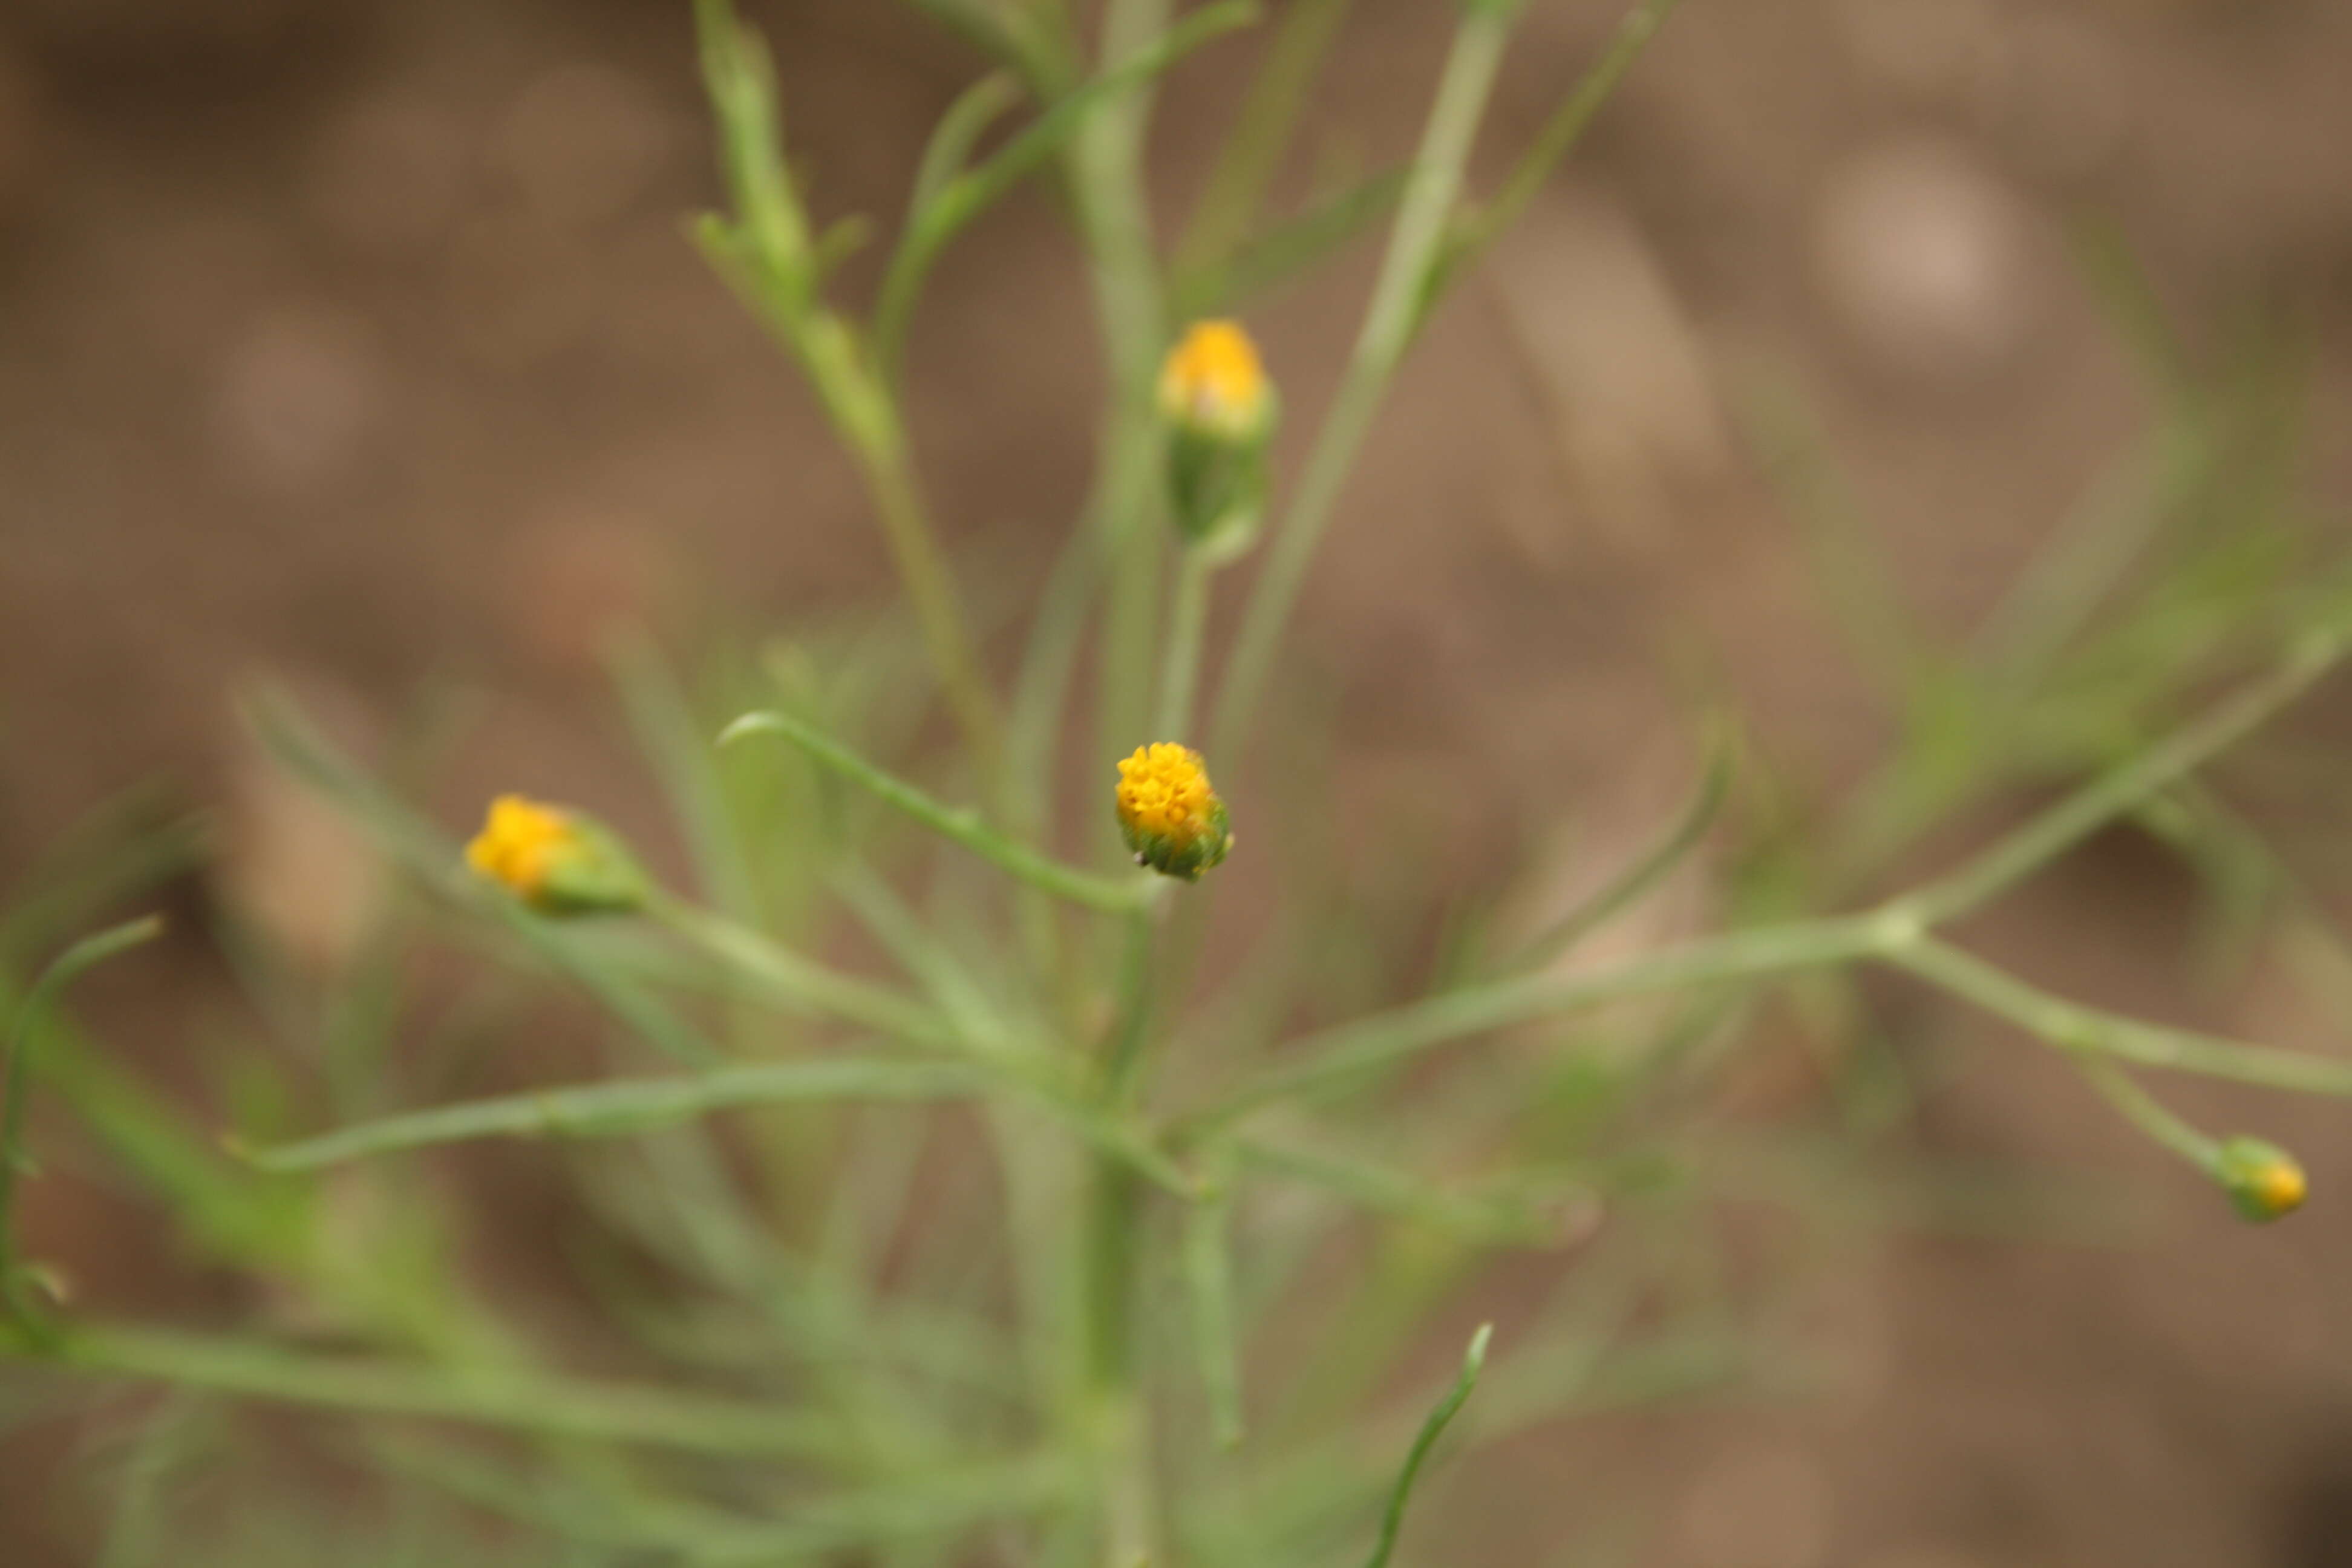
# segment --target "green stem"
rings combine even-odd
[[[1297,496],[1275,533],[1264,569],[1253,592],[1223,681],[1212,733],[1213,753],[1231,768],[1244,742],[1304,576],[1391,381],[1418,324],[1433,268],[1439,259],[1470,151],[1512,27],[1512,18],[1495,7],[1470,10],[1459,24],[1379,277],[1348,370],[1306,466]]]
[[[781,945],[754,929],[665,895],[656,895],[646,905],[647,915],[731,969],[760,984],[769,996],[797,1011],[845,1020],[911,1043],[935,1047],[956,1045],[956,1032],[932,1009],[874,984],[835,973]]]
[[[1879,957],[2015,1024],[2048,1044],[2079,1057],[2101,1056],[2140,1067],[2179,1071],[2297,1092],[2352,1097],[2352,1062],[2312,1056],[2140,1021],[2078,1005],[2053,995],[1948,944],[1924,937],[1885,945]]]
[[[474,1100],[353,1124],[315,1138],[260,1149],[235,1151],[258,1170],[278,1173],[307,1172],[393,1152],[497,1137],[586,1139],[643,1135],[723,1110],[821,1100],[907,1101],[981,1097],[994,1085],[992,1077],[966,1063],[880,1059],[845,1055],[646,1079],[615,1079]]]
[[[1215,566],[1207,551],[1195,544],[1182,547],[1174,590],[1161,677],[1160,708],[1151,733],[1156,740],[1181,740],[1190,732]]]
[[[2178,1116],[2111,1061],[2100,1058],[2077,1055],[2076,1065],[2089,1082],[2127,1120],[2156,1142],[2174,1152],[2209,1175],[2216,1173],[2222,1156],[2221,1144]]]
[[[1104,471],[1095,518],[1109,570],[1110,593],[1104,620],[1097,741],[1101,747],[1122,751],[1147,715],[1164,540],[1150,521],[1160,512],[1161,437],[1151,397],[1168,326],[1142,168],[1143,143],[1154,95],[1148,87],[1096,110],[1072,145],[1073,188],[1089,250],[1097,314],[1109,364],[1113,398],[1104,442]],[[1165,29],[1171,0],[1110,0],[1104,16],[1101,50],[1106,61],[1134,52]]]
[[[29,1100],[28,1079],[37,1027],[76,978],[100,963],[159,936],[163,927],[160,917],[150,916],[104,931],[76,942],[48,966],[21,1001],[7,1030],[5,1058],[0,1063],[0,1302],[27,1322],[32,1319],[26,1303],[19,1298],[12,1211],[17,1178],[27,1163],[22,1149]]]
[[[1445,994],[1311,1035],[1283,1048],[1298,1064],[1272,1072],[1190,1121],[1193,1130],[1222,1126],[1278,1100],[1317,1097],[1344,1090],[1375,1073],[1455,1038],[1538,1018],[1588,1008],[1614,999],[1849,963],[1880,951],[1888,940],[1876,916],[1856,916],[1802,921],[1696,941],[1601,971],[1570,976],[1530,976]]]
[[[1160,896],[1161,879],[1147,874],[1114,879],[1086,872],[1048,858],[989,827],[975,812],[948,807],[923,792],[864,760],[809,723],[783,711],[763,710],[742,715],[721,733],[722,746],[751,733],[777,733],[794,742],[814,760],[943,836],[991,861],[1030,885],[1074,902],[1109,912],[1123,912],[1149,906]]]

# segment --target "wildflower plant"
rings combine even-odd
[[[341,806],[408,878],[355,968],[320,1005],[324,1128],[256,1110],[224,1151],[76,1032],[53,1004],[75,974],[152,933],[142,922],[71,946],[12,1007],[0,1123],[0,1350],[27,1365],[358,1416],[340,1457],[383,1481],[399,1539],[509,1563],[1385,1563],[1440,1434],[1475,1444],[1629,1390],[1643,1397],[1745,1375],[1740,1346],[1655,1316],[1641,1248],[1612,1248],[1614,1216],[1713,1168],[1644,1158],[1678,1073],[1729,1040],[1759,996],[1893,970],[2015,1024],[2252,1220],[2299,1206],[2306,1179],[2284,1150],[2192,1127],[2141,1084],[2151,1070],[2352,1095],[2352,1062],[2207,1036],[2074,1004],[1979,959],[1947,933],[2101,830],[2128,817],[2199,837],[2216,811],[2198,771],[2311,688],[2352,649],[2352,595],[2340,571],[2284,572],[2228,617],[2243,634],[2114,707],[2055,709],[2081,641],[2032,590],[1990,662],[1906,657],[1919,714],[1971,703],[1996,762],[1962,776],[1933,771],[1950,747],[1909,746],[1816,885],[1851,889],[1955,802],[2062,761],[2071,791],[1943,876],[1834,913],[1759,898],[1722,931],[1571,968],[1560,957],[1643,898],[1718,823],[1733,748],[1719,746],[1669,832],[1585,904],[1517,949],[1475,948],[1429,992],[1345,1015],[1304,978],[1346,923],[1310,908],[1255,924],[1260,969],[1203,982],[1197,959],[1229,865],[1274,840],[1250,792],[1252,737],[1297,594],[1389,385],[1428,316],[1571,149],[1673,4],[1641,0],[1489,200],[1465,194],[1467,159],[1521,5],[1465,0],[1412,161],[1285,221],[1262,222],[1268,178],[1346,0],[1289,5],[1188,230],[1162,260],[1140,177],[1153,82],[1207,41],[1258,20],[1250,4],[1108,0],[1094,56],[1066,5],[915,0],[995,59],[934,132],[870,315],[838,303],[832,273],[866,229],[811,220],[763,46],[724,0],[696,0],[726,202],[694,231],[711,265],[815,388],[894,555],[927,677],[863,679],[888,658],[838,641],[772,657],[722,731],[643,647],[615,652],[616,681],[693,850],[695,891],[664,888],[612,831],[577,810],[503,796],[465,848],[339,753],[279,698],[256,698],[252,721],[286,766]],[[1110,380],[1095,489],[1035,610],[1016,680],[996,679],[933,523],[900,399],[900,366],[929,274],[978,215],[1028,179],[1058,182],[1084,247]],[[205,1256],[270,1280],[315,1332],[187,1333],[84,1320],[9,1226],[34,1089],[49,1089],[174,1210]],[[455,1262],[459,1215],[440,1186],[403,1178],[426,1152],[498,1137],[549,1139],[602,1228],[576,1264],[650,1373],[587,1375]],[[388,1049],[409,947],[446,931],[576,993],[614,1026],[609,1073],[407,1104]],[[1294,477],[1274,471],[1277,382],[1238,315],[1255,289],[1383,220],[1386,249],[1346,371]],[[1371,1392],[1497,1252],[1557,1253],[1600,1225],[1545,1307],[1477,1331],[1453,1385],[1391,1406]],[[191,1417],[172,1406],[140,1436],[108,1561],[154,1561]],[[121,875],[65,880],[36,927],[0,931],[10,966],[74,920],[185,864],[196,850],[177,828],[141,833]],[[1208,607],[1223,568],[1255,564],[1220,681],[1201,700]],[[1531,1046],[1460,1085],[1421,1070],[1439,1051],[1510,1031]],[[2252,662],[2258,670],[2184,728],[2151,732],[2186,690]],[[1072,728],[1099,761],[1082,795],[1066,799],[1055,762]],[[1251,1350],[1300,1301],[1315,1326],[1295,1359]],[[1794,437],[1765,441],[1797,491],[1817,478]],[[958,739],[949,758],[915,743],[932,697]],[[236,1531],[168,1561],[257,1562]],[[1088,647],[1100,677],[1090,723],[1068,713]],[[2116,636],[2182,611],[2168,600],[2123,607]],[[2095,735],[2105,749],[2059,752],[2017,737]],[[887,967],[842,960],[838,923]],[[338,1562],[378,1560],[330,1531]]]

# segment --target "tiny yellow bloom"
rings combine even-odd
[[[1253,443],[1268,435],[1274,412],[1274,395],[1253,341],[1239,323],[1226,319],[1196,321],[1165,358],[1159,381],[1159,401],[1162,416],[1175,426],[1234,443]]]
[[[1201,754],[1178,743],[1160,742],[1143,746],[1118,763],[1117,812],[1127,844],[1139,864],[1190,881],[1224,858],[1233,842],[1227,811],[1209,781]]]
[[[2308,1194],[2307,1177],[2298,1163],[2283,1149],[2256,1138],[2239,1137],[2223,1143],[2214,1173],[2242,1217],[2254,1222],[2268,1222],[2300,1208]]]
[[[643,901],[644,878],[633,858],[604,826],[582,816],[513,794],[494,799],[484,827],[466,847],[467,862],[478,875],[501,886],[524,901],[548,913],[572,913],[635,909]]]

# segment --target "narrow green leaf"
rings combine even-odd
[[[1412,173],[1406,168],[1382,170],[1318,201],[1211,266],[1178,274],[1171,285],[1172,310],[1180,318],[1237,313],[1249,300],[1307,271],[1390,214],[1401,200]]]
[[[992,123],[1021,100],[1021,88],[1012,78],[999,71],[982,78],[959,95],[941,117],[929,138],[918,168],[909,202],[908,223],[913,224],[936,201],[950,182],[965,171],[974,146]]]
[[[17,1175],[26,1167],[23,1143],[28,1102],[29,1060],[37,1027],[72,982],[94,966],[159,936],[164,926],[160,916],[147,916],[84,938],[53,961],[28,991],[9,1023],[4,1057],[0,1061],[0,1301],[26,1322],[33,1321],[32,1304],[20,1294],[21,1272],[15,1251],[12,1209]]]
[[[1408,1500],[1429,1451],[1470,1395],[1482,1370],[1492,1332],[1492,1323],[1481,1326],[1473,1336],[1466,1352],[1460,1374],[1451,1391],[1434,1406],[1415,1439],[1394,1485],[1384,1514],[1380,1534],[1366,1568],[1385,1568],[1393,1552]]]
[[[1544,1247],[1559,1245],[1563,1231],[1557,1215],[1538,1203],[1501,1196],[1466,1196],[1449,1192],[1425,1174],[1369,1160],[1255,1138],[1240,1140],[1237,1150],[1252,1163],[1335,1194],[1360,1207],[1416,1221],[1478,1246]]]
[[[1178,278],[1222,273],[1252,227],[1268,184],[1290,146],[1299,112],[1353,0],[1300,0],[1286,9],[1208,177],[1170,269]]]
[[[812,1100],[912,1100],[971,1097],[985,1091],[992,1080],[979,1069],[962,1063],[915,1062],[845,1058],[724,1068],[698,1075],[649,1079],[624,1079],[487,1099],[363,1122],[299,1142],[238,1152],[258,1169],[279,1173],[308,1171],[394,1152],[494,1137],[609,1138],[636,1135],[725,1109]]]
[[[1700,779],[1691,796],[1662,838],[1612,880],[1527,945],[1520,952],[1500,967],[1507,972],[1521,973],[1548,966],[1586,936],[1639,901],[1654,889],[1704,837],[1726,798],[1733,769],[1734,751],[1727,727],[1718,724],[1711,730]]]
[[[1222,0],[1186,17],[1152,43],[1065,96],[983,163],[948,180],[910,220],[886,273],[875,315],[876,362],[887,367],[898,364],[921,287],[938,256],[960,232],[1049,160],[1102,103],[1150,79],[1214,37],[1253,22],[1259,13],[1254,0]]]
[[[1601,58],[1580,78],[1522,156],[1492,204],[1461,222],[1434,259],[1425,286],[1423,310],[1454,280],[1496,237],[1509,228],[1578,142],[1679,0],[1640,0],[1622,18]]]

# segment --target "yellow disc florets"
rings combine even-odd
[[[1141,865],[1190,880],[1223,859],[1233,843],[1226,810],[1211,784],[1199,753],[1180,744],[1161,742],[1143,746],[1119,763],[1115,805],[1127,843]]]
[[[1267,431],[1273,413],[1273,393],[1253,341],[1239,323],[1223,319],[1195,322],[1165,358],[1159,384],[1159,401],[1163,416],[1173,424],[1238,443],[1256,440]]]
[[[534,897],[544,888],[551,860],[578,837],[578,830],[569,815],[518,795],[505,795],[493,801],[484,828],[467,847],[467,859],[476,871],[527,899]]]
[[[633,909],[642,902],[646,885],[634,858],[605,828],[586,817],[519,795],[507,794],[492,802],[484,827],[466,847],[467,862],[477,873],[537,908],[554,914]]]

